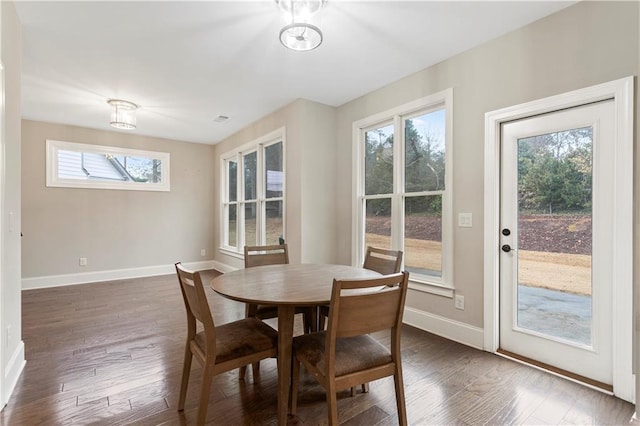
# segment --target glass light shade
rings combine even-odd
[[[115,99],[111,99],[107,101],[112,108],[110,124],[115,128],[129,130],[136,128],[136,113],[137,105],[128,101]]]
[[[321,9],[326,2],[326,0],[275,0],[277,4],[287,17],[291,17],[293,23],[294,22],[307,21]]]
[[[308,51],[316,48],[323,42],[323,36],[321,30],[317,27],[313,25],[305,23],[300,23],[296,22],[282,28],[280,32],[280,40],[283,45],[288,48],[297,51]]]

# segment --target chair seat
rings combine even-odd
[[[369,335],[360,335],[358,336],[336,339],[335,364],[335,376],[340,376],[386,364],[393,361],[389,350]],[[299,356],[304,358],[320,372],[325,371],[325,351],[326,331],[301,335],[294,338],[293,345],[294,350]]]
[[[277,331],[272,328],[263,322],[256,318],[248,318],[217,326],[215,327],[216,339],[216,356],[215,363],[217,364],[270,349],[276,346],[278,338]],[[205,344],[205,336],[204,331],[199,333],[195,336],[195,340],[198,345],[204,352]]]

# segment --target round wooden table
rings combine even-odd
[[[273,305],[278,307],[278,424],[286,426],[287,420],[290,381],[291,377],[291,357],[295,306],[315,306],[330,303],[333,279],[362,279],[380,277],[379,273],[358,267],[329,264],[288,264],[286,265],[273,265],[241,269],[221,275],[212,280],[211,285],[214,291],[227,298],[241,302],[265,305]]]

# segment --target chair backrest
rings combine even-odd
[[[187,314],[188,326],[188,338],[192,339],[196,333],[196,321],[201,323],[205,332],[206,340],[206,351],[212,350],[215,343],[215,328],[212,315],[210,309],[199,272],[188,272],[179,261],[175,266]]]
[[[288,248],[286,243],[281,245],[253,246],[244,246],[244,256],[245,268],[260,266],[280,264],[289,264]]]
[[[373,279],[359,280],[334,280],[332,294],[328,325],[326,333],[328,341],[327,348],[331,345],[335,348],[335,338],[362,335],[384,330],[392,330],[392,346],[397,342],[399,351],[399,341],[404,307],[408,285],[408,271]]]
[[[383,275],[393,274],[400,272],[402,263],[403,253],[402,251],[380,249],[368,246],[363,266],[363,268],[375,271]]]

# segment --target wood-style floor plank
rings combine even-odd
[[[181,415],[176,409],[182,368],[186,323],[184,307],[175,275],[162,276],[29,291],[23,292],[23,338],[26,348],[27,365],[10,400],[0,415],[0,425],[64,425],[68,424],[117,425],[187,425],[196,423],[201,369],[193,363],[185,411]],[[618,399],[518,363],[456,343],[405,325],[403,332],[403,364],[408,421],[414,425],[447,424],[483,425],[488,424],[629,424],[634,410],[632,405]],[[260,376],[255,381],[250,370],[245,381],[239,381],[237,370],[222,374],[213,380],[207,419],[208,424],[239,425],[276,425],[277,372],[275,359],[262,361]],[[351,396],[348,390],[338,394],[339,422],[345,425],[396,425],[397,419],[393,380],[386,378],[370,384],[370,392]],[[302,371],[297,415],[289,418],[291,425],[326,424],[326,401],[324,391],[306,372]],[[216,323],[232,321],[244,317],[244,305],[220,297],[206,288]],[[206,270],[203,281],[209,282],[217,273]],[[379,332],[374,336],[385,343],[389,336]],[[297,321],[295,332],[301,333],[301,324]]]

